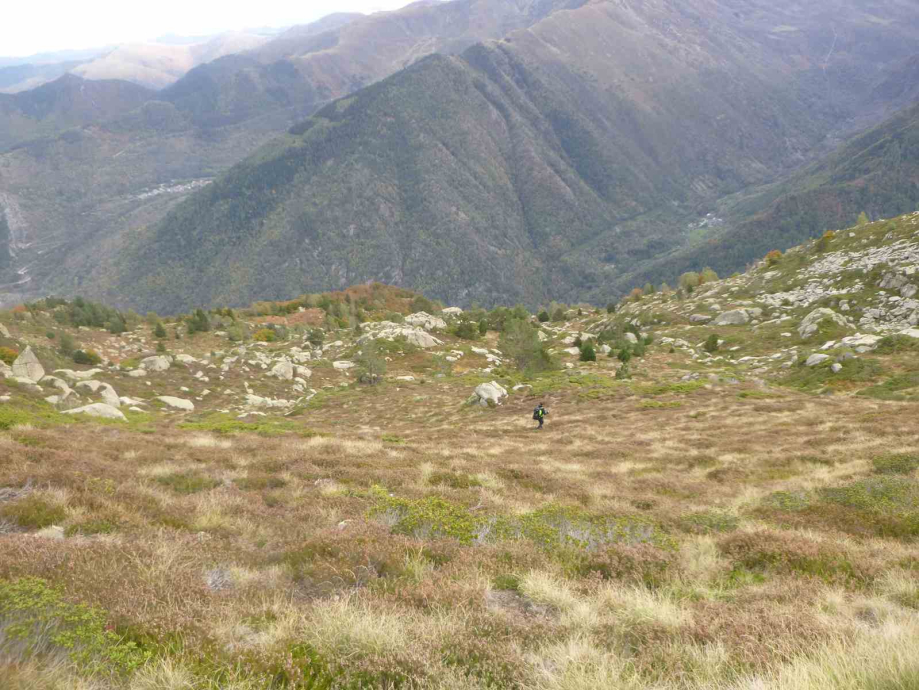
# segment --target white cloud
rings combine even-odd
[[[277,27],[308,23],[334,12],[370,12],[396,9],[409,4],[409,0],[263,0],[254,3],[229,0],[158,0],[144,3],[121,0],[87,0],[81,3],[70,0],[27,1],[19,0],[5,0],[0,25],[0,56],[21,56],[68,49],[84,49],[122,43],[148,41],[165,34],[188,36],[203,35],[254,27]]]

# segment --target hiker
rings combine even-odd
[[[533,419],[539,422],[538,430],[542,430],[544,425],[545,418],[549,413],[541,402],[534,410],[533,415]]]

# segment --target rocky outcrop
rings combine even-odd
[[[804,318],[799,326],[798,331],[802,339],[808,339],[818,331],[820,323],[826,320],[830,320],[843,327],[848,328],[852,326],[846,318],[830,309],[826,308],[820,308],[813,311]]]
[[[444,330],[447,326],[446,322],[441,318],[433,316],[424,312],[419,312],[405,317],[405,323],[428,331],[433,330]]]
[[[370,330],[358,340],[358,344],[362,344],[371,340],[380,339],[391,341],[404,338],[407,343],[423,349],[428,349],[442,345],[444,343],[420,328],[408,327],[390,322],[381,322],[377,324],[365,324],[361,327]]]

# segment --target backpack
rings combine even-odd
[[[534,409],[533,416],[533,420],[540,420],[543,414],[543,410],[538,407]]]

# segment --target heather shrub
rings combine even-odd
[[[252,339],[257,342],[265,342],[269,343],[277,341],[277,336],[274,330],[269,328],[263,328],[255,332]]]
[[[19,356],[19,352],[11,348],[4,347],[0,347],[0,361],[8,365],[12,365]]]

